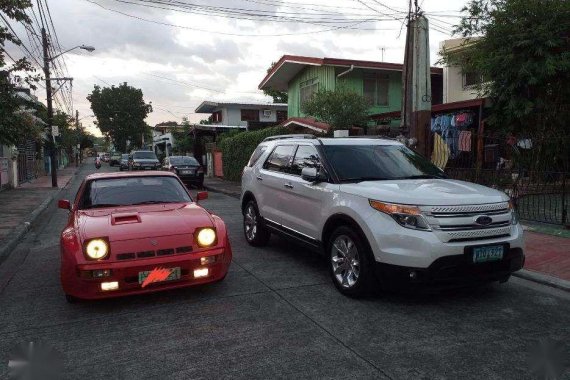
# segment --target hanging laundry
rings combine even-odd
[[[471,132],[469,131],[460,131],[458,140],[458,147],[459,151],[468,152],[472,151],[471,150]]]
[[[438,167],[443,170],[445,167],[449,158],[449,148],[443,139],[439,134],[434,134],[434,147],[431,159],[432,163]]]
[[[435,116],[437,117],[432,117],[431,122],[431,131],[435,133],[436,132],[440,132],[441,130],[441,126],[440,122],[441,118],[440,116]]]
[[[474,118],[473,113],[469,112],[460,112],[455,115],[455,125],[460,128],[465,128],[470,126],[473,122]]]

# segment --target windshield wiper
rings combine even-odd
[[[388,180],[388,178],[383,177],[379,177],[369,176],[367,177],[359,177],[342,179],[341,182],[356,182],[369,181],[373,181]]]
[[[399,180],[404,179],[444,179],[447,177],[435,175],[415,175],[411,176],[401,177],[395,178]]]
[[[110,204],[100,203],[102,204],[97,204],[86,206],[83,209],[103,208],[108,207],[119,207],[124,205],[116,204]]]

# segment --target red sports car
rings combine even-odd
[[[225,225],[221,218],[210,213],[195,202],[174,173],[156,172],[102,173],[87,176],[81,185],[73,204],[67,200],[60,200],[58,206],[70,211],[68,222],[61,235],[61,280],[63,289],[69,302],[79,299],[95,299],[150,292],[220,281],[225,278],[232,258],[232,252]],[[198,192],[197,200],[206,199],[208,193]]]

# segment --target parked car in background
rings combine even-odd
[[[162,169],[177,174],[180,179],[186,184],[194,185],[200,188],[203,188],[204,176],[204,169],[194,157],[184,156],[171,156],[165,158],[163,164]]]
[[[119,165],[121,159],[121,155],[122,156],[120,152],[113,152],[110,156],[109,164],[110,166]]]
[[[58,206],[71,212],[60,239],[61,259],[61,283],[68,302],[74,302],[80,299],[95,299],[151,292],[221,281],[225,278],[232,259],[232,252],[225,225],[221,218],[210,213],[193,200],[185,187],[174,174],[162,172],[140,173],[115,173],[90,174],[83,181],[73,204],[67,200],[60,200]],[[199,192],[195,200],[207,199],[207,192]]]
[[[110,153],[102,153],[101,156],[101,160],[104,162],[108,163],[110,160]]]
[[[525,260],[522,229],[508,195],[500,191],[468,182],[447,179],[443,172],[426,159],[405,146],[393,140],[358,138],[323,138],[290,135],[267,138],[257,147],[243,171],[241,205],[244,217],[243,229],[246,240],[253,246],[267,245],[270,233],[283,234],[325,252],[332,281],[342,294],[359,296],[372,286],[419,288],[425,285],[450,286],[492,281],[506,282],[512,273],[522,268]]]
[[[130,162],[129,166],[130,170],[159,170],[161,167],[160,163],[154,152],[150,151],[133,151],[130,156]]]
[[[119,164],[119,170],[121,171],[125,170],[129,170],[129,154],[122,154],[121,157]]]

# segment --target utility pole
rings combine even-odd
[[[429,23],[420,10],[416,0],[414,2],[415,10],[412,14],[412,1],[410,0],[403,72],[403,78],[401,132],[410,139],[410,143],[421,154],[428,155],[430,150],[428,129],[430,124],[431,114],[431,79],[429,49]]]
[[[57,165],[56,150],[55,137],[52,130],[53,118],[52,93],[50,74],[50,69],[49,65],[50,61],[48,54],[48,40],[45,28],[41,28],[41,32],[42,36],[44,72],[46,85],[47,105],[47,126],[50,144],[50,165],[51,171],[52,187],[58,187],[57,178]]]
[[[79,157],[81,156],[80,145],[80,135],[79,116],[79,112],[80,111],[76,110],[75,120],[76,124],[77,145],[77,152],[75,156],[75,166],[78,167],[79,163]]]

